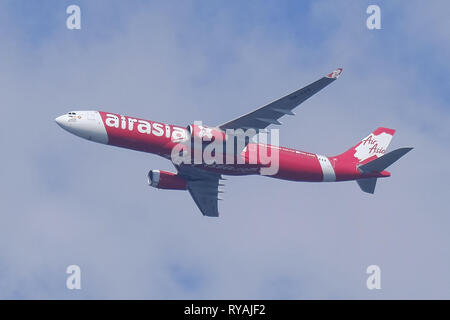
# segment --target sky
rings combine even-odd
[[[1,146],[0,299],[450,299],[450,221],[448,203],[450,119],[450,63],[450,26],[448,1],[159,1],[110,1],[4,0],[0,2],[0,66]],[[339,79],[296,109],[297,116],[283,118],[280,133],[280,145],[326,155],[341,154],[379,126],[397,129],[389,149],[411,146],[415,149],[389,168],[392,177],[378,181],[375,195],[362,193],[355,182],[323,183],[291,182],[256,176],[228,178],[218,220],[202,216],[187,192],[159,190],[146,186],[146,175],[150,169],[175,170],[170,162],[154,155],[88,142],[62,130],[53,119],[71,110],[101,110],[185,126],[198,119],[211,126],[223,123],[317,80],[338,67],[345,69]],[[66,29],[66,8],[73,3],[81,7],[81,30]],[[81,269],[81,290],[66,289],[66,267],[77,264]],[[381,8],[381,30],[368,30],[366,8],[373,3]],[[381,290],[367,290],[367,266],[378,265],[381,270]]]

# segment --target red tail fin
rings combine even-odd
[[[390,143],[396,130],[387,128],[381,127],[378,128],[369,135],[356,144],[356,145],[337,157],[347,160],[356,162],[362,164],[369,162],[385,154],[387,148]]]

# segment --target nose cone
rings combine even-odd
[[[58,117],[54,120],[61,128],[75,135],[85,139],[101,143],[108,144],[108,136],[104,125],[99,112],[97,111],[76,111],[74,112],[70,112],[67,114]]]
[[[65,128],[65,127],[67,123],[67,116],[65,115],[64,115],[57,117],[55,120],[55,121],[60,127]]]

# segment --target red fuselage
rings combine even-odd
[[[256,163],[250,164],[249,159],[251,152],[255,152],[259,148],[265,148],[268,153],[272,152],[276,149],[279,155],[278,172],[270,177],[287,180],[316,182],[327,181],[342,181],[373,177],[384,177],[389,176],[389,172],[363,174],[357,169],[358,159],[346,159],[338,157],[326,157],[311,153],[288,148],[269,145],[249,143],[245,149],[238,156],[246,163],[220,164],[207,164],[203,163],[198,166],[205,170],[226,175],[242,175],[259,174],[261,167],[267,166],[257,157]],[[107,135],[107,144],[120,147],[159,155],[170,160],[172,150],[179,141],[187,137],[188,133],[186,128],[143,119],[104,112],[99,112],[101,120]]]

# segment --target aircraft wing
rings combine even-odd
[[[219,193],[223,192],[219,190],[221,175],[198,169],[194,167],[181,165],[176,167],[180,175],[187,180],[187,188],[194,201],[204,216],[217,217],[219,216],[218,207]]]
[[[245,130],[251,128],[258,130],[259,129],[263,129],[272,124],[280,125],[281,123],[277,120],[286,115],[294,115],[293,109],[306,100],[327,86],[338,78],[342,72],[342,68],[339,68],[313,83],[275,101],[240,117],[226,123],[218,126],[221,130],[232,129],[241,129]]]

